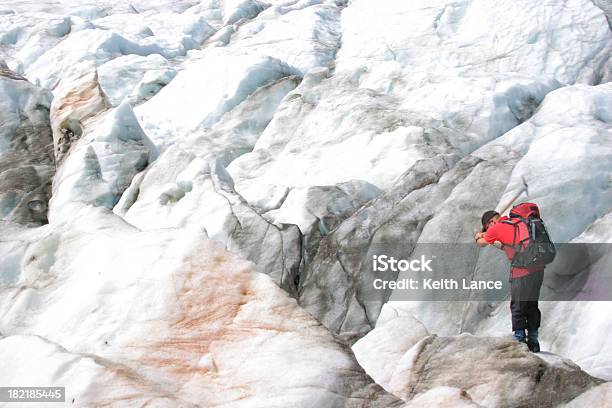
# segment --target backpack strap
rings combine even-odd
[[[523,250],[523,242],[530,240],[529,231],[529,226],[528,219],[518,216],[520,217],[514,217],[515,221],[505,220],[501,222],[507,224],[514,226],[513,233],[513,241],[511,247],[514,248],[514,252],[513,259]],[[525,224],[528,230],[528,237],[524,239],[519,241],[517,246],[517,231],[521,222]]]
[[[501,222],[505,224],[512,225],[513,227],[513,241],[511,246],[516,250],[516,238],[518,226],[518,221],[511,221],[508,219],[504,220]],[[505,244],[504,244],[502,245],[507,245]]]
[[[527,230],[527,237],[519,241],[518,244],[519,248],[521,251],[525,249],[524,245],[523,244],[531,240],[531,236],[529,234],[529,224],[525,222]],[[519,228],[517,224],[517,229]]]

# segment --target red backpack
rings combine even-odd
[[[540,215],[540,211],[537,205],[533,203],[522,203],[513,207],[510,211],[509,218],[501,222],[514,226],[514,237],[512,246],[515,248],[515,253],[511,262],[512,266],[523,268],[546,265],[552,262],[556,255],[556,249],[550,238]]]

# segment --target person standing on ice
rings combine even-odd
[[[484,213],[481,218],[482,230],[475,235],[475,240],[478,246],[483,247],[489,245],[493,245],[503,250],[511,263],[510,280],[511,300],[510,305],[514,337],[520,342],[526,343],[530,351],[538,353],[540,349],[538,338],[538,332],[541,321],[541,313],[538,307],[538,302],[544,274],[545,265],[551,262],[555,255],[554,246],[550,240],[541,219],[537,205],[530,203],[524,203],[516,206],[510,211],[510,217],[502,217],[495,211],[491,210]],[[543,258],[540,253],[544,254]]]

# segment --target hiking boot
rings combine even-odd
[[[528,347],[531,352],[535,353],[539,353],[540,351],[540,347],[539,343],[537,339],[527,338],[526,341]]]
[[[540,346],[538,340],[538,338],[539,332],[537,328],[535,329],[528,330],[527,339],[527,344],[530,351],[535,353],[539,353],[540,351]]]
[[[523,330],[515,330],[514,333],[514,338],[518,341],[522,343],[526,343],[527,340],[526,339],[525,331]]]

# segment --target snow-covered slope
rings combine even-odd
[[[0,3],[0,360],[0,385],[67,383],[68,398],[80,406],[250,406],[384,407],[403,404],[394,393],[410,406],[486,407],[603,404],[610,389],[565,360],[538,359],[504,340],[510,326],[507,302],[403,302],[374,290],[360,271],[372,249],[384,242],[405,243],[418,252],[420,243],[470,242],[483,210],[503,207],[527,177],[530,199],[540,204],[552,236],[559,242],[611,242],[612,186],[612,34],[608,1],[456,0],[91,0],[7,1]],[[548,302],[543,305],[542,347],[578,364],[591,375],[612,380],[612,302]],[[489,276],[498,264],[475,250],[464,260],[473,276]],[[538,395],[531,400],[509,390],[504,381],[515,380],[513,368],[531,373],[522,385]],[[472,370],[484,373],[468,381],[458,381],[460,368],[477,357]],[[487,355],[500,353],[507,378]],[[561,391],[548,379],[558,376],[566,386]]]
[[[254,272],[250,263],[236,258],[196,229],[171,229],[142,232],[124,222],[106,209],[81,206],[73,209],[73,220],[33,230],[18,229],[4,234],[1,249],[5,257],[9,251],[21,268],[18,275],[3,274],[0,300],[2,336],[0,346],[3,365],[0,381],[5,386],[63,384],[67,389],[67,400],[79,406],[143,406],[205,406],[328,407],[345,406],[384,407],[397,405],[398,400],[385,392],[363,372],[346,346],[340,343],[265,275]],[[22,242],[20,253],[14,253],[13,241]]]
[[[612,123],[608,114],[612,106],[612,87],[609,83],[593,87],[579,85],[562,88],[548,95],[536,114],[528,121],[468,156],[462,163],[475,165],[461,182],[441,182],[427,188],[438,206],[434,211],[417,215],[417,220],[429,217],[418,237],[418,242],[470,242],[477,216],[490,207],[502,208],[515,193],[524,175],[529,181],[529,199],[538,203],[545,215],[550,232],[557,242],[610,242],[607,233],[593,234],[599,224],[604,224],[612,202],[611,175],[611,147]],[[543,302],[542,307],[543,319],[541,337],[545,349],[570,357],[583,367],[600,376],[612,379],[611,358],[605,351],[611,347],[610,339],[611,323],[605,316],[610,315],[612,302]],[[391,299],[382,309],[389,308],[396,314],[414,316],[435,333],[455,334],[464,331],[486,335],[494,334],[508,329],[509,317],[507,302],[471,305],[459,303],[452,305],[442,302],[395,302],[392,294]],[[492,258],[475,256],[468,261],[473,264],[474,278],[490,276]],[[393,234],[407,227],[400,212],[393,221],[385,220],[386,225],[378,234]],[[480,186],[486,193],[484,200],[472,200],[473,191]],[[430,192],[445,191],[447,197],[441,201]],[[581,271],[565,271],[566,275],[556,277],[561,280]],[[548,282],[553,283],[556,276],[547,274]],[[579,316],[589,316],[584,322]],[[585,230],[585,238],[578,237]],[[571,335],[577,331],[581,336]],[[593,340],[584,342],[585,337]]]

